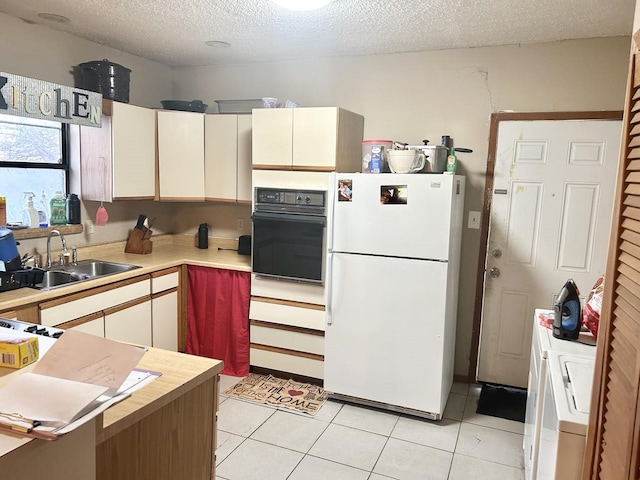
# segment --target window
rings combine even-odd
[[[6,115],[0,115],[0,196],[6,197],[7,211],[7,222],[23,222],[23,211],[26,204],[25,192],[35,193],[34,204],[37,208],[43,192],[46,196],[46,206],[57,191],[65,195],[68,189],[69,166],[68,157],[68,126],[59,122]]]

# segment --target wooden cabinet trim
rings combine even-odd
[[[325,335],[323,331],[316,330],[293,326],[262,321],[260,320],[250,320],[250,325],[254,326],[274,329],[293,332],[311,335],[324,337]]]
[[[94,320],[103,318],[103,312],[99,311],[64,323],[56,326],[56,328],[67,329],[75,327],[89,322]]]
[[[127,309],[140,304],[148,302],[151,300],[151,295],[146,295],[148,296],[143,297],[133,300],[127,302],[113,307],[108,308],[103,310],[105,316],[107,316]]]
[[[64,304],[73,301],[118,288],[144,281],[149,280],[150,276],[147,274],[140,276],[131,278],[126,280],[122,280],[114,283],[84,290],[75,294],[64,296],[40,303],[39,308],[42,310]]]
[[[179,266],[174,266],[176,267],[173,267],[154,272],[150,272],[151,278],[155,278],[167,275],[174,273],[179,272]]]
[[[174,293],[178,292],[178,287],[175,287],[170,289],[161,291],[162,292],[155,293],[151,295],[151,299],[156,299],[163,296]]]
[[[321,311],[325,311],[325,305],[320,305],[308,303],[286,300],[264,297],[252,296],[251,301],[275,304],[288,306],[308,309]]]
[[[282,354],[294,356],[307,358],[313,360],[320,361],[324,362],[324,356],[310,353],[287,349],[276,347],[269,346],[258,344],[250,343],[250,348],[261,350],[269,351]]]

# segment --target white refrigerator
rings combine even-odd
[[[437,420],[442,417],[453,380],[454,355],[461,239],[465,185],[465,177],[445,174],[352,174],[334,173],[331,179],[326,258],[326,306],[324,387],[333,397],[409,413]]]

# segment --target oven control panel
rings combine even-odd
[[[267,204],[285,206],[301,206],[320,207],[324,209],[326,193],[325,191],[309,190],[283,189],[265,188],[256,188],[255,193],[256,204]]]

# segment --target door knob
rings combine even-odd
[[[499,277],[501,273],[499,268],[495,267],[492,267],[489,272],[489,276],[492,278],[497,278]]]
[[[491,255],[495,258],[500,258],[502,255],[502,251],[499,249],[494,249],[493,251],[492,249]]]

